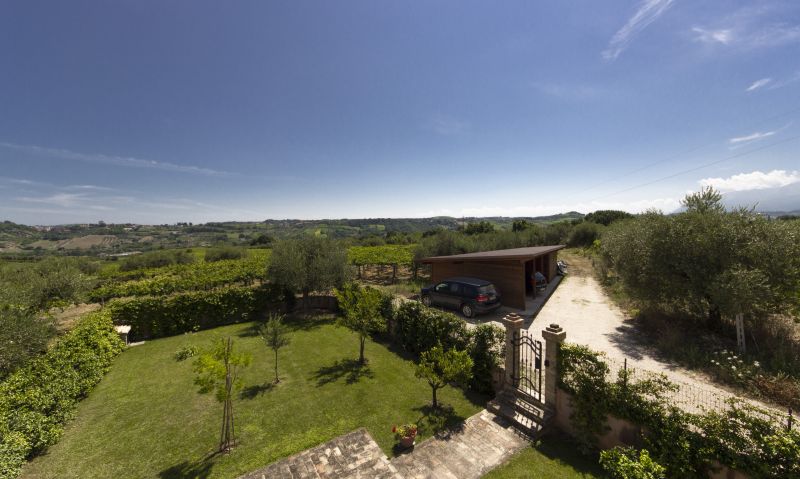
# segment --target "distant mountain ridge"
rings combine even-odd
[[[774,216],[778,216],[784,214],[796,214],[800,213],[800,183],[795,183],[783,187],[766,189],[731,192],[723,194],[723,202],[727,208],[731,208],[744,207],[748,208],[755,207],[756,211]]]

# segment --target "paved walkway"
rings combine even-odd
[[[428,439],[416,445],[412,451],[390,460],[384,454],[366,430],[362,428],[240,477],[239,479],[346,479],[372,478],[387,479],[476,479],[504,462],[515,453],[530,444],[511,428],[507,421],[484,410],[467,419],[460,428],[449,433]]]

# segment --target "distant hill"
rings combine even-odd
[[[757,211],[773,215],[788,214],[800,212],[800,182],[782,187],[766,189],[724,193],[723,202],[728,208],[745,207],[755,207]]]

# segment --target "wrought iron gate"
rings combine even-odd
[[[513,337],[514,356],[512,375],[512,379],[515,387],[521,392],[539,401],[543,401],[542,394],[542,345],[541,341],[533,339],[525,330],[514,332]]]

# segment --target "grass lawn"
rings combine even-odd
[[[544,478],[577,479],[604,478],[605,476],[596,459],[587,457],[579,453],[575,444],[562,436],[558,435],[548,435],[534,446],[525,449],[511,458],[509,462],[485,475],[483,479],[511,479]]]
[[[291,343],[280,351],[281,382],[273,387],[273,353],[265,347],[249,323],[157,340],[128,349],[116,360],[107,376],[79,406],[76,419],[69,424],[60,442],[25,467],[22,478],[182,478],[186,477],[233,478],[362,426],[366,427],[390,458],[394,441],[391,431],[392,424],[418,422],[422,440],[443,422],[458,422],[481,410],[486,399],[451,387],[440,391],[440,401],[453,407],[447,416],[429,417],[430,390],[426,383],[414,377],[412,363],[377,342],[366,342],[367,368],[357,369],[358,341],[356,334],[334,325],[330,316],[307,319],[290,319]],[[213,455],[218,440],[222,409],[212,394],[200,395],[193,383],[192,360],[177,362],[172,355],[184,345],[207,346],[214,337],[234,336],[237,350],[253,353],[253,364],[243,371],[244,390],[234,404],[235,426],[240,445],[229,455]]]

